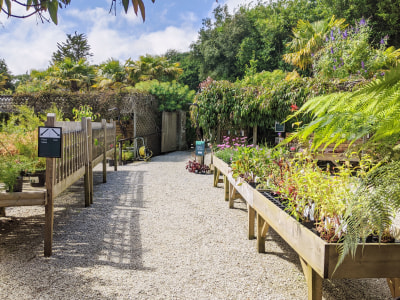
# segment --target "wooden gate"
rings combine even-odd
[[[162,117],[162,125],[161,148],[161,152],[169,152],[173,151],[178,150],[178,116],[177,112],[163,112]]]

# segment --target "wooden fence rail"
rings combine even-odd
[[[85,206],[89,206],[93,201],[93,168],[99,163],[103,163],[103,182],[106,182],[106,157],[115,157],[116,125],[112,120],[108,123],[104,120],[101,122],[91,122],[91,118],[82,118],[81,122],[64,122],[56,121],[55,114],[48,114],[45,124],[46,127],[62,127],[62,143],[61,158],[46,158],[46,190],[37,191],[8,193],[0,192],[0,207],[41,205],[45,205],[45,225],[44,248],[44,255],[49,257],[52,253],[53,223],[54,219],[54,199],[62,192],[78,180],[84,176],[85,201]]]

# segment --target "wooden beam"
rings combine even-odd
[[[308,288],[308,300],[322,300],[322,277],[318,275],[306,261],[305,261],[299,256],[302,267],[306,280]]]

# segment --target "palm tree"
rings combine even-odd
[[[311,23],[309,21],[299,20],[296,28],[293,29],[293,40],[285,45],[293,52],[284,55],[283,58],[286,62],[298,67],[303,70],[307,69],[311,64],[312,55],[316,54],[322,47],[327,37],[327,33],[335,27],[342,29],[348,25],[343,25],[346,19],[335,19],[335,15],[329,20],[322,20]]]
[[[146,81],[155,79],[162,82],[176,80],[183,71],[179,66],[179,63],[173,63],[164,57],[147,55],[145,56],[140,56],[140,59],[137,61],[133,61],[130,59],[128,59],[125,65],[125,69],[128,74],[128,78],[132,85],[134,85],[140,81]]]
[[[110,89],[117,89],[121,88],[125,86],[126,78],[126,73],[123,65],[118,60],[110,58],[105,62],[100,65],[97,70],[97,77],[96,79],[97,83],[93,86],[94,88],[105,89],[105,88]]]
[[[74,92],[78,91],[83,88],[88,89],[92,86],[95,76],[94,67],[89,65],[85,59],[81,59],[76,62],[67,57],[63,61],[57,62],[47,70],[46,82],[49,86],[59,88],[64,88]]]

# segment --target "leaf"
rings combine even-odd
[[[26,10],[29,10],[32,4],[32,0],[28,0],[26,6]],[[0,7],[1,9],[1,4],[0,2]],[[2,1],[0,0],[0,1],[1,3]]]
[[[11,1],[9,0],[5,0],[7,7],[8,12],[8,16],[12,15],[11,14]]]
[[[138,1],[140,0],[132,0],[132,2],[134,9],[135,14],[137,15],[138,9]]]
[[[54,24],[58,25],[58,2],[57,0],[53,0],[49,3],[49,7],[48,8],[50,16]]]
[[[142,0],[138,0],[139,5],[143,21],[144,23],[145,19],[145,7]]]
[[[129,0],[122,0],[123,8],[124,6],[125,13],[127,13],[129,5]]]
[[[0,11],[2,8],[3,4],[3,0],[0,0]]]

